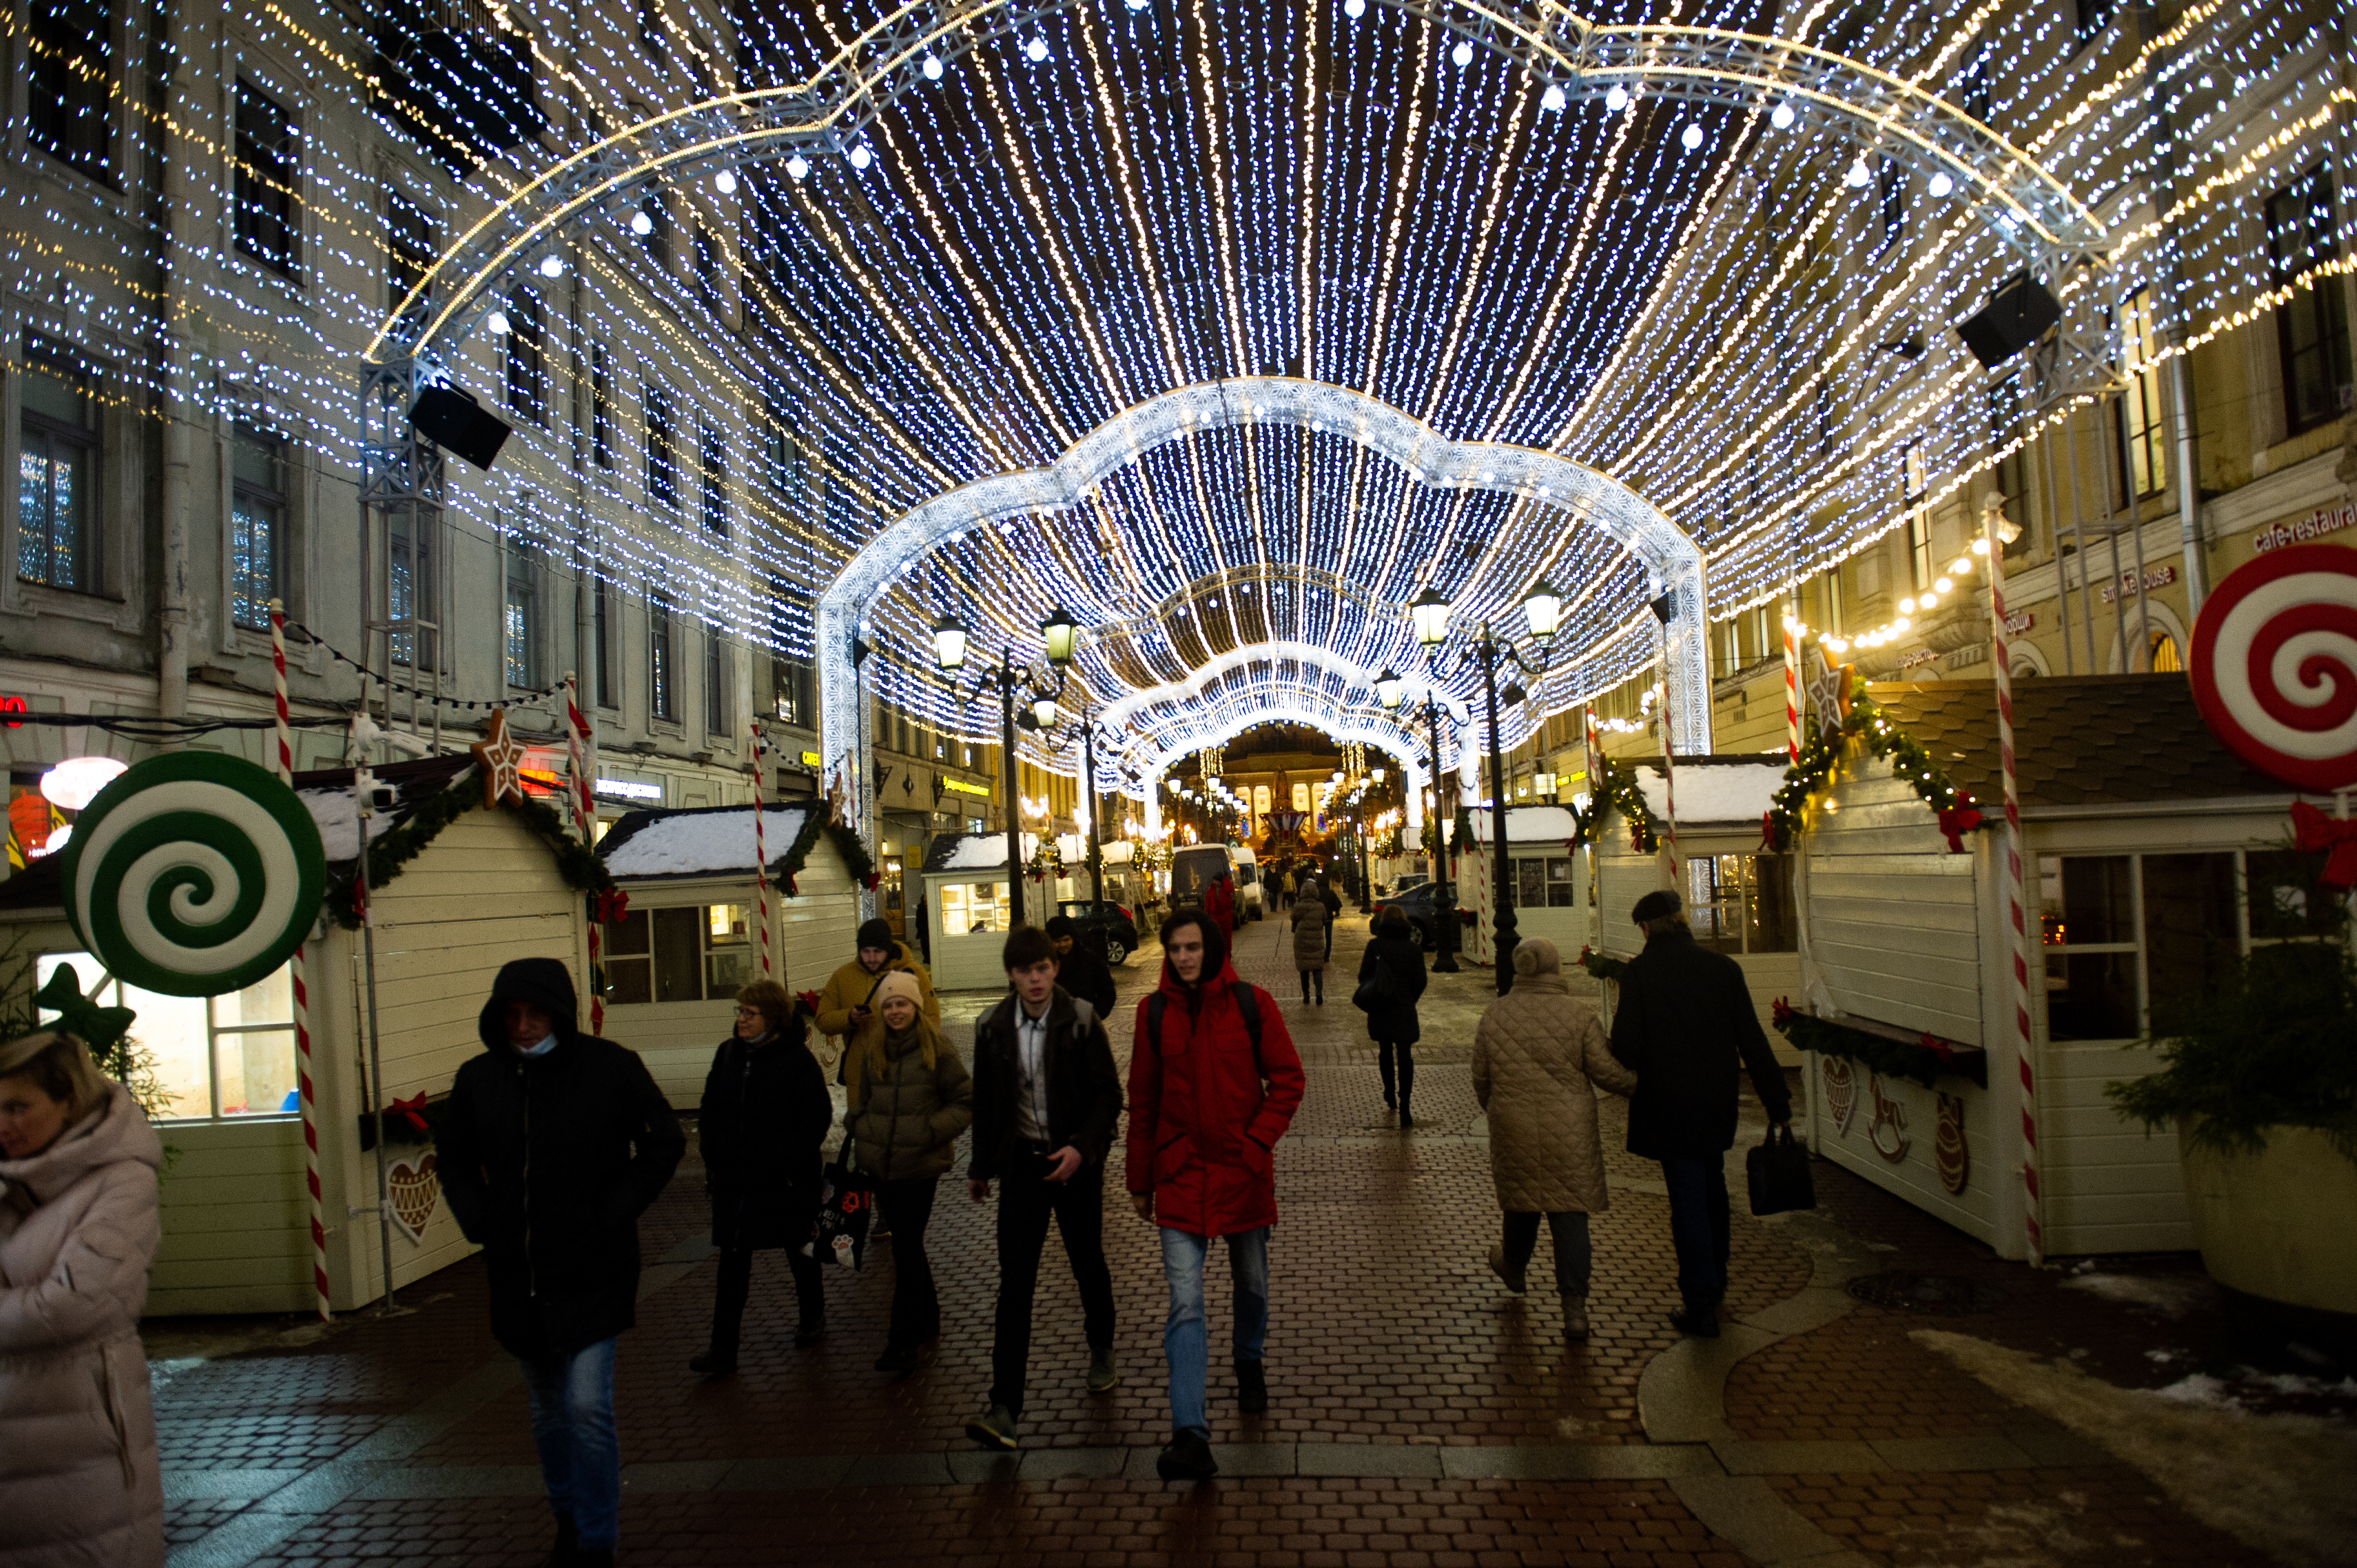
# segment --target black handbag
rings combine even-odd
[[[1795,1141],[1788,1124],[1770,1128],[1765,1141],[1747,1154],[1747,1174],[1751,1214],[1764,1216],[1786,1211],[1813,1209],[1815,1206],[1809,1152]]]
[[[1359,983],[1351,998],[1352,1005],[1363,1012],[1372,1013],[1381,1004],[1396,999],[1399,993],[1398,985],[1387,963],[1378,958],[1373,972]]]

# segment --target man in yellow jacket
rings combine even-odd
[[[884,1030],[880,1014],[872,998],[886,974],[896,972],[909,972],[919,986],[923,1014],[939,1023],[941,1009],[926,967],[905,944],[893,938],[887,921],[874,918],[857,928],[857,957],[835,971],[822,993],[816,1012],[817,1027],[823,1035],[845,1038],[854,1046],[872,1036],[879,1037]]]

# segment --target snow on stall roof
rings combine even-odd
[[[299,789],[296,796],[310,812],[319,832],[325,858],[329,864],[352,860],[358,854],[358,821],[356,805],[350,789]],[[398,826],[404,815],[398,811],[377,811],[371,818],[370,837],[372,842]]]
[[[1572,811],[1561,805],[1538,805],[1509,806],[1507,827],[1509,843],[1561,843],[1573,836],[1577,830]],[[1492,816],[1488,809],[1476,808],[1471,814],[1475,843],[1489,843]]]
[[[944,856],[938,849],[928,857],[926,871],[969,871],[1004,869],[1006,865],[1006,837],[1003,832],[961,834]],[[1038,849],[1038,835],[1027,832],[1021,835],[1021,851],[1027,861]]]
[[[733,809],[688,811],[654,814],[625,840],[603,852],[609,873],[618,879],[665,875],[750,874],[756,863],[753,810],[748,806]],[[809,816],[807,808],[774,806],[764,809],[767,851],[773,865],[791,844]]]
[[[1758,822],[1783,781],[1787,763],[1780,752],[1774,760],[1718,762],[1700,760],[1679,762],[1676,772],[1677,816],[1680,823]],[[1637,781],[1650,810],[1658,817],[1667,816],[1667,791],[1657,758],[1636,768]]]

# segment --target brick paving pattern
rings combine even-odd
[[[1365,928],[1346,916],[1323,1008],[1307,1007],[1273,924],[1244,928],[1238,967],[1276,996],[1309,1069],[1306,1102],[1276,1160],[1282,1219],[1271,1242],[1270,1412],[1242,1417],[1219,1347],[1230,1319],[1225,1270],[1209,1270],[1214,1443],[1358,1445],[1368,1477],[1233,1474],[1200,1488],[1101,1473],[953,1483],[941,1461],[979,1462],[962,1429],[986,1390],[994,1265],[989,1211],[945,1180],[929,1241],[943,1299],[943,1335],[931,1361],[899,1381],[872,1372],[892,1283],[886,1248],[861,1273],[826,1270],[828,1339],[793,1349],[793,1290],[779,1255],[758,1257],[738,1374],[702,1382],[684,1363],[705,1342],[714,1281],[702,1172],[694,1154],[642,1225],[650,1287],[617,1363],[628,1562],[1135,1565],[1736,1564],[1748,1559],[1698,1521],[1670,1479],[1446,1479],[1428,1459],[1440,1449],[1647,1454],[1639,1380],[1676,1337],[1664,1320],[1675,1273],[1657,1165],[1621,1154],[1622,1102],[1602,1100],[1612,1208],[1596,1219],[1591,1340],[1567,1347],[1541,1254],[1529,1297],[1508,1297],[1482,1262],[1499,1224],[1468,1061],[1472,1024],[1495,991],[1487,969],[1433,981],[1411,1132],[1391,1125],[1359,1014],[1346,1004]],[[522,1394],[486,1328],[480,1266],[470,1261],[409,1290],[412,1316],[350,1316],[322,1340],[159,1363],[157,1405],[179,1563],[537,1563],[548,1541]],[[1770,1477],[1775,1496],[1838,1542],[1879,1563],[2254,1561],[2232,1542],[2192,1526],[2124,1466],[2083,1470]],[[1727,1383],[1726,1421],[1743,1440],[1846,1442],[2017,1433],[2046,1425],[1906,1339],[1930,1320],[1865,1305],[1738,1362]],[[1117,1150],[1105,1217],[1124,1382],[1112,1395],[1087,1395],[1077,1294],[1053,1243],[1042,1263],[1026,1451],[1069,1449],[1081,1468],[1168,1436],[1160,1345],[1163,1291],[1155,1235],[1122,1205]],[[2125,1309],[2009,1264],[1831,1165],[1817,1165],[1824,1209],[1894,1267],[1932,1269],[1999,1282],[2008,1301],[1986,1316],[1936,1323],[2051,1354],[2096,1343]],[[487,1400],[421,1435],[336,1500],[292,1514],[253,1551],[206,1550],[253,1522],[250,1498],[394,1428],[434,1397],[490,1368]],[[1810,1283],[1816,1261],[1786,1228],[1737,1219],[1730,1318],[1781,1303]],[[860,1455],[911,1466],[904,1485],[763,1483],[733,1462],[815,1463]],[[1125,1060],[1127,1007],[1157,972],[1151,950],[1121,972]],[[944,1016],[963,1050],[984,995],[945,997]],[[1420,1478],[1383,1478],[1417,1447],[1428,1456]]]

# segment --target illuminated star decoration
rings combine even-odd
[[[510,800],[522,804],[525,798],[521,771],[528,751],[525,746],[509,736],[504,709],[493,709],[487,725],[485,738],[470,746],[482,777],[486,808]]]
[[[1820,646],[1812,645],[1807,655],[1806,695],[1820,733],[1829,739],[1842,728],[1849,710],[1854,666],[1848,664],[1834,665]]]

